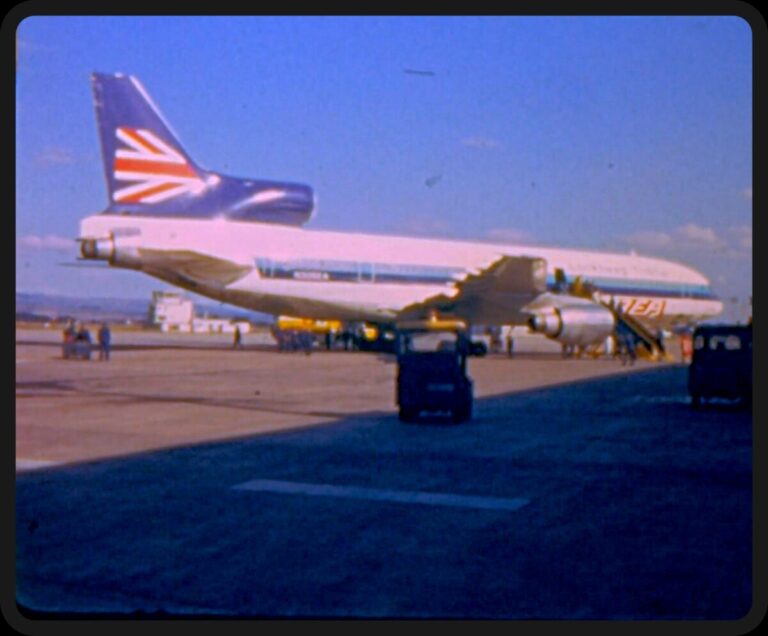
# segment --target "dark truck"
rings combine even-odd
[[[398,330],[398,348],[397,399],[400,420],[407,422],[416,421],[422,412],[449,412],[454,422],[461,422],[472,418],[473,384],[466,372],[466,358],[470,351],[470,343],[461,324],[454,321],[441,321],[431,320],[409,325],[401,325]]]
[[[705,325],[697,327],[693,335],[693,352],[688,374],[688,388],[694,408],[700,407],[705,399],[714,398],[739,399],[745,406],[751,405],[752,391],[752,324],[746,326],[736,325]]]

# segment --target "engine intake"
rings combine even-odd
[[[615,330],[615,317],[607,308],[597,306],[591,307],[567,307],[560,309],[556,308],[549,312],[544,312],[533,315],[528,322],[529,327],[533,332],[540,333],[565,344],[585,347],[592,344],[597,344],[605,340]]]
[[[113,238],[108,238],[96,239],[88,238],[81,241],[80,249],[82,257],[86,259],[105,260],[111,260],[115,252],[115,246]]]

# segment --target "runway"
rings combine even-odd
[[[55,339],[17,334],[16,460],[17,601],[29,611],[99,615],[295,617],[575,619],[739,619],[751,606],[751,413],[724,404],[699,412],[689,408],[683,365],[642,362],[630,370],[611,360],[561,360],[548,356],[490,357],[470,361],[477,397],[473,422],[457,425],[433,417],[418,425],[398,422],[394,402],[395,365],[384,355],[337,352],[281,354],[259,346],[236,352],[214,342],[202,347],[118,347],[109,363],[61,361]]]

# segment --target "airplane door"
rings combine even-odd
[[[370,283],[374,282],[374,267],[373,263],[359,263],[359,281],[363,283]]]

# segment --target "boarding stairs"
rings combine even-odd
[[[621,311],[621,309],[616,307],[611,307],[609,303],[601,302],[602,305],[612,311],[616,320],[616,331],[617,335],[621,332],[629,333],[630,337],[634,338],[638,355],[655,361],[664,360],[669,360],[670,356],[666,350],[661,336],[654,333],[633,317]]]
[[[665,348],[661,333],[655,333],[648,328],[635,318],[624,312],[620,302],[617,306],[612,302],[607,302],[599,298],[597,291],[594,285],[578,276],[569,283],[563,270],[555,269],[555,279],[559,289],[572,295],[590,299],[610,310],[616,321],[615,333],[617,337],[623,333],[631,335],[635,342],[635,349],[639,356],[656,361],[663,360],[671,360],[670,355]]]

